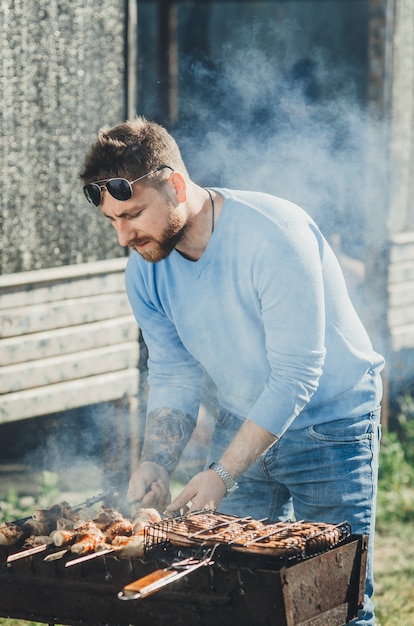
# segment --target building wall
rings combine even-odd
[[[390,338],[390,350],[389,367],[392,392],[397,393],[404,389],[412,390],[414,377],[414,184],[414,6],[411,0],[395,0],[390,3],[392,12],[388,18],[393,20],[393,31],[390,90],[389,176],[388,227],[389,239],[388,296],[387,320]]]
[[[388,226],[392,234],[401,232],[414,231],[414,96],[414,5],[411,0],[396,0],[394,8],[394,24],[393,33],[391,99],[391,124],[390,143],[391,165],[390,205]]]
[[[125,107],[125,3],[121,0],[70,0],[22,0],[18,2],[4,0],[0,9],[0,189],[0,274],[5,274],[104,259],[124,254],[97,211],[84,201],[78,174],[86,150],[102,123],[112,124],[123,120]]]
[[[357,257],[356,275],[365,277],[359,293],[363,317],[378,348],[388,354],[414,346],[414,297],[407,300],[414,257],[413,169],[414,81],[414,8],[411,0],[369,0],[320,2],[267,2],[199,3],[177,2],[180,118],[173,127],[190,161],[191,169],[203,184],[253,185],[301,202],[334,236],[339,225],[346,254]],[[0,258],[0,275],[113,258],[124,254],[100,213],[84,201],[78,176],[85,150],[102,124],[113,125],[126,117],[128,63],[134,54],[126,54],[128,27],[127,4],[138,9],[139,64],[135,75],[140,112],[155,118],[159,110],[155,91],[158,41],[156,2],[107,0],[97,3],[92,0],[3,0],[0,27]],[[350,113],[337,98],[330,98],[325,82],[317,102],[287,109],[293,115],[281,125],[276,113],[281,91],[277,81],[283,62],[288,66],[307,51],[321,53],[321,46],[330,53],[323,56],[322,79],[331,80],[331,67],[342,68],[335,84],[349,90],[354,107]],[[372,127],[365,126],[363,82],[367,76],[367,101],[375,107]],[[252,176],[250,157],[258,142],[261,159]],[[343,121],[342,136],[335,136],[336,120]],[[351,235],[345,233],[345,221],[351,216]],[[312,131],[308,113],[320,124]],[[278,132],[273,139],[268,130],[271,123]],[[244,136],[232,135],[233,129],[243,129]],[[192,29],[198,33],[194,40],[186,34]],[[349,150],[337,149],[337,138]],[[312,150],[303,149],[310,138]]]

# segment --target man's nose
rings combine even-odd
[[[129,223],[125,220],[121,220],[116,223],[116,229],[118,237],[118,241],[121,246],[128,246],[130,242],[135,238],[135,234]]]

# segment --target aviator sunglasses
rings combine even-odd
[[[137,182],[164,169],[168,169],[174,171],[169,165],[162,165],[131,182],[124,178],[114,178],[99,180],[84,186],[83,191],[85,196],[88,201],[96,206],[100,206],[102,198],[102,188],[106,188],[109,194],[117,200],[122,201],[127,201],[132,197],[133,193],[132,185]]]

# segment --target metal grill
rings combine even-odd
[[[61,555],[27,550],[25,558],[14,558],[5,547],[0,546],[0,616],[71,626],[157,626],[161,623],[171,623],[175,626],[208,626],[212,623],[221,626],[236,623],[241,626],[340,626],[355,618],[363,599],[368,537],[351,535],[348,522],[335,525],[302,521],[283,523],[270,523],[265,520],[233,517],[210,511],[199,511],[186,516],[164,520],[148,527],[145,537],[144,558],[121,558],[109,551],[77,559],[69,551]]]
[[[351,529],[347,521],[335,525],[316,522],[303,521],[270,523],[263,520],[256,520],[249,517],[241,518],[208,511],[199,511],[183,516],[164,520],[149,527],[145,534],[145,552],[150,555],[158,545],[164,548],[169,544],[183,548],[211,547],[217,545],[228,550],[245,554],[272,557],[283,561],[302,560],[323,553],[338,545],[350,535]]]

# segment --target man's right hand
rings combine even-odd
[[[127,495],[128,502],[133,503],[134,507],[145,508],[153,507],[162,512],[171,501],[171,494],[169,488],[169,475],[163,466],[151,461],[143,461],[132,475],[130,479]]]

